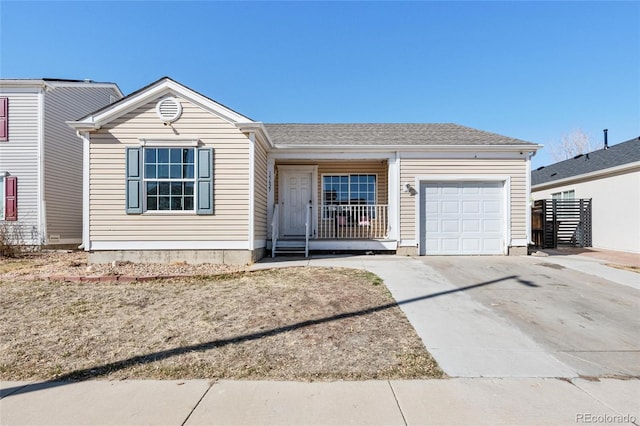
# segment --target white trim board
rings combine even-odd
[[[392,251],[397,249],[397,241],[385,240],[386,241],[370,240],[309,240],[309,246],[310,250],[390,250]]]

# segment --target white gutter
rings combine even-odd
[[[480,150],[494,152],[506,151],[523,152],[534,152],[543,147],[540,145],[449,145],[445,144],[433,145],[380,145],[360,144],[356,145],[336,144],[309,144],[289,145],[277,144],[274,146],[277,150],[286,151],[292,151],[299,150],[303,152],[324,151],[333,151],[346,150],[351,151],[355,150],[362,151],[396,151],[407,152],[416,151],[420,152],[429,151],[456,151],[467,152]]]

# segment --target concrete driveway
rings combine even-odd
[[[611,268],[592,260],[571,264],[566,257],[424,257],[418,259],[443,279],[459,289],[463,289],[467,296],[524,333],[547,353],[581,376],[640,376],[640,292],[631,284],[640,282],[640,275]],[[611,280],[606,279],[608,269],[611,275]],[[621,272],[628,274],[621,277]]]
[[[315,257],[297,261],[269,260],[254,265],[255,269],[280,265],[339,266],[366,269],[381,277],[429,350],[444,371],[451,377],[556,377],[573,378],[583,376],[601,377],[606,376],[640,377],[640,290],[640,274],[614,269],[592,259],[573,259],[569,256],[547,257],[517,256],[422,257],[376,256]]]

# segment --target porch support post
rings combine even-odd
[[[396,153],[388,158],[388,208],[389,232],[388,239],[398,241],[400,237],[400,225],[399,216],[400,202],[400,179],[399,175],[400,171],[398,154]]]
[[[273,212],[275,200],[275,161],[270,155],[267,159],[267,171],[266,169],[267,177],[267,240],[269,241],[271,238],[272,228],[271,224],[273,219]]]

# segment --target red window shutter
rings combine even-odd
[[[0,141],[8,141],[8,98],[4,97],[0,99]]]
[[[10,221],[17,221],[17,176],[5,176],[5,220]]]

